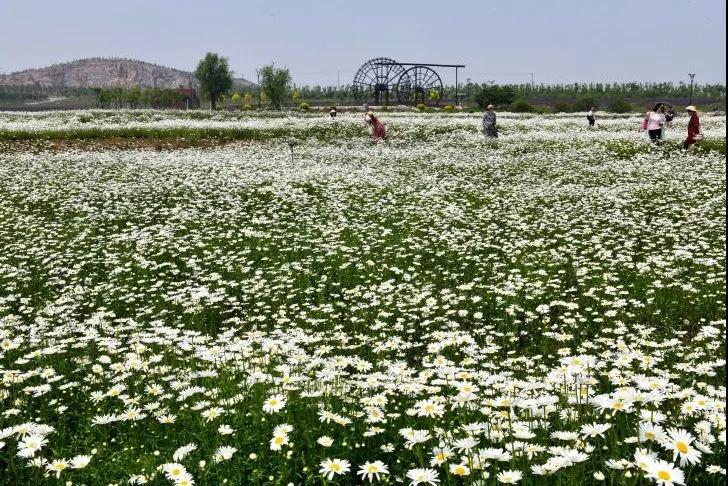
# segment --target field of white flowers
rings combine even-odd
[[[596,130],[588,130],[583,116],[500,115],[501,139],[484,141],[474,115],[382,114],[391,141],[371,144],[358,114],[343,115],[335,122],[317,117],[138,112],[0,114],[0,484],[308,485],[398,484],[407,485],[620,485],[725,484],[726,117],[719,114],[702,116],[706,141],[686,154],[672,150],[684,137],[686,117],[677,118],[664,147],[654,148],[638,130],[640,116],[600,117]],[[122,134],[128,131],[180,134],[246,133],[245,140],[218,148],[174,150],[2,151],[9,139]]]

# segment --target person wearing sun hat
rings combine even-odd
[[[372,131],[372,135],[375,140],[385,140],[386,136],[384,125],[381,122],[374,114],[372,111],[367,111],[365,115],[365,123],[370,126]]]
[[[700,123],[697,111],[697,108],[693,105],[689,105],[686,109],[690,116],[690,120],[687,127],[688,132],[687,137],[683,144],[683,149],[686,150],[693,144],[694,144],[699,140],[703,138],[701,131]]]
[[[497,138],[498,136],[496,122],[496,115],[493,110],[494,110],[494,106],[491,104],[487,106],[486,111],[483,117],[482,123],[484,135],[489,138]]]

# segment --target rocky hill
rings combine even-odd
[[[44,68],[26,70],[8,74],[0,74],[0,86],[34,86],[52,88],[92,88],[96,87],[105,88],[116,87],[129,88],[134,87],[149,88],[153,87],[166,88],[186,87],[195,86],[196,82],[192,73],[137,60],[104,58],[89,58],[66,63],[52,65]],[[254,84],[244,79],[239,78],[235,80],[236,87],[246,87]]]

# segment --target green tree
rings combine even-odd
[[[516,99],[516,91],[511,85],[496,85],[493,83],[484,83],[476,96],[476,101],[481,108],[485,108],[490,104],[503,106],[504,105],[509,105]]]
[[[610,101],[608,107],[608,111],[616,113],[627,113],[632,111],[632,106],[621,98],[617,98]]]
[[[207,53],[205,57],[199,62],[195,72],[195,76],[199,83],[201,92],[205,93],[208,97],[210,101],[210,106],[214,111],[218,98],[233,87],[233,78],[226,58],[214,53]]]
[[[291,75],[288,69],[280,69],[276,68],[272,65],[268,65],[263,67],[260,72],[260,87],[270,100],[272,105],[278,110],[282,109],[283,100],[290,86],[292,79]]]

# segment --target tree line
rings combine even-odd
[[[690,85],[682,82],[643,83],[630,82],[628,83],[581,83],[548,85],[544,84],[502,84],[497,86],[504,86],[513,91],[516,98],[536,99],[543,98],[574,98],[580,96],[602,97],[645,98],[684,98],[690,95]],[[350,100],[354,98],[353,86],[347,84],[339,87],[331,86],[302,86],[294,88],[303,99],[314,100],[331,100],[335,99]],[[725,99],[726,93],[726,85],[718,84],[694,84],[693,91],[693,97],[716,99]],[[495,84],[490,81],[485,83],[466,83],[460,85],[458,90],[459,98],[465,100],[475,101],[479,93]],[[445,85],[444,90],[444,96],[448,99],[455,99],[455,85]]]
[[[102,108],[165,108],[180,107],[180,105],[185,99],[185,95],[173,89],[151,88],[147,88],[143,89],[138,87],[130,88],[96,88],[92,90],[96,96],[98,106]]]
[[[594,106],[615,111],[627,111],[631,108],[627,100],[684,99],[691,95],[691,86],[685,82],[639,83],[612,83],[534,84],[499,84],[487,83],[466,83],[457,87],[450,85],[444,87],[443,103],[451,103],[456,99],[467,104],[476,104],[482,107],[492,104],[518,111],[531,111],[534,105],[549,105],[556,111],[580,111]],[[306,108],[310,102],[354,103],[355,97],[352,85],[334,86],[294,86],[290,71],[271,64],[260,69],[260,86],[241,92],[233,92],[233,75],[227,58],[215,53],[208,53],[199,62],[194,74],[199,86],[199,94],[214,109],[228,97],[242,109],[252,109],[253,104],[280,109],[290,100]],[[98,106],[106,108],[179,107],[185,96],[173,89],[143,88],[95,88],[56,89],[37,87],[0,87],[0,100],[38,100],[53,94],[85,96],[91,93],[96,97]],[[692,87],[693,98],[725,104],[726,87],[720,84],[697,84]]]

